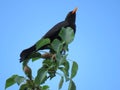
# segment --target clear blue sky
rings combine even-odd
[[[79,70],[77,75],[74,79],[77,86],[77,90],[120,90],[120,0],[46,0],[42,1],[38,0],[0,0],[0,39],[1,43],[0,45],[1,49],[0,54],[1,63],[0,68],[0,90],[4,90],[5,80],[9,77],[14,74],[24,75],[21,66],[19,62],[19,55],[22,50],[32,45],[37,41],[54,25],[60,21],[64,20],[65,17],[68,12],[76,7],[78,7],[76,22],[77,28],[75,39],[69,46],[70,50],[68,58],[76,61],[79,65]],[[58,84],[58,79],[53,79],[53,82],[46,82],[51,86],[51,90],[57,90]],[[35,70],[41,65],[35,62],[33,65],[32,63],[34,74],[36,74]],[[18,90],[19,86],[15,85],[6,90]],[[66,90],[66,85],[61,89]]]

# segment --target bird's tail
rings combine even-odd
[[[20,55],[20,62],[21,62],[27,59],[30,54],[36,51],[36,46],[34,44],[33,46],[29,48],[22,51]]]

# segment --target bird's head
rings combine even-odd
[[[71,24],[74,24],[76,19],[76,12],[78,8],[75,8],[75,9],[69,12],[66,17],[65,20],[66,21]]]

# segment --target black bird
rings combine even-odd
[[[51,42],[55,39],[57,38],[58,40],[60,38],[59,35],[58,35],[62,27],[66,27],[64,28],[69,27],[71,27],[74,31],[75,34],[76,30],[76,24],[75,26],[76,14],[77,8],[75,8],[75,9],[69,12],[66,17],[64,21],[60,22],[57,24],[46,33],[42,38],[42,39],[49,38]],[[29,48],[22,51],[20,55],[20,62],[21,62],[27,58],[31,53],[36,52],[36,44],[33,45],[33,46]],[[42,47],[38,50],[42,50],[47,48],[44,46]]]

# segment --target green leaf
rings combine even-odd
[[[56,54],[56,60],[57,60],[59,65],[63,65],[64,61],[65,62],[67,55],[62,55],[60,52]]]
[[[34,57],[36,58],[32,58],[32,62],[36,61],[41,58],[37,57]]]
[[[27,88],[30,86],[27,84],[23,84],[21,85],[19,90],[29,90]]]
[[[49,86],[48,85],[44,85],[42,88],[42,90],[49,90]]]
[[[64,79],[62,76],[59,84],[59,89],[61,89],[63,85]]]
[[[15,78],[19,75],[14,75],[12,76],[6,80],[6,82],[5,89],[15,84],[16,83]]]
[[[50,39],[46,38],[47,39],[42,39],[37,42],[36,45],[36,50],[37,50],[43,46],[48,45],[46,44],[50,44]]]
[[[22,76],[18,76],[15,78],[15,82],[19,85],[23,82],[24,82],[25,78]]]
[[[69,75],[69,63],[66,59],[63,65],[65,66],[65,70],[68,77]]]
[[[36,60],[40,59],[41,55],[39,52],[35,52],[31,54],[30,57],[32,58],[32,62],[36,61]]]
[[[25,59],[27,60],[24,60],[22,66],[23,64],[23,67],[27,65],[29,63],[29,59]]]
[[[59,71],[60,69],[64,74],[64,76],[67,82],[69,79],[68,74],[65,69],[64,67],[59,67]]]
[[[53,50],[57,53],[61,51],[62,49],[62,43],[57,39],[53,40],[53,41],[51,45]]]
[[[78,64],[74,61],[72,65],[71,74],[71,78],[72,80],[73,76],[74,78],[77,73],[78,69]]]
[[[50,59],[45,59],[47,60],[44,60],[42,64],[43,64],[43,66],[47,67],[51,66],[52,62]]]
[[[64,41],[68,44],[72,42],[74,38],[74,32],[72,28],[68,27],[66,28],[62,28],[62,29],[59,34],[59,35],[62,39]]]
[[[62,55],[61,54],[60,52],[56,54],[56,59],[58,66],[62,65],[64,61],[64,56]]]
[[[37,73],[37,75],[35,79],[35,83],[38,85],[42,84],[43,82],[44,84],[45,79],[46,81],[47,75],[48,70],[44,68],[40,68]]]
[[[71,80],[70,81],[69,85],[68,90],[76,90],[76,86],[74,82]]]

